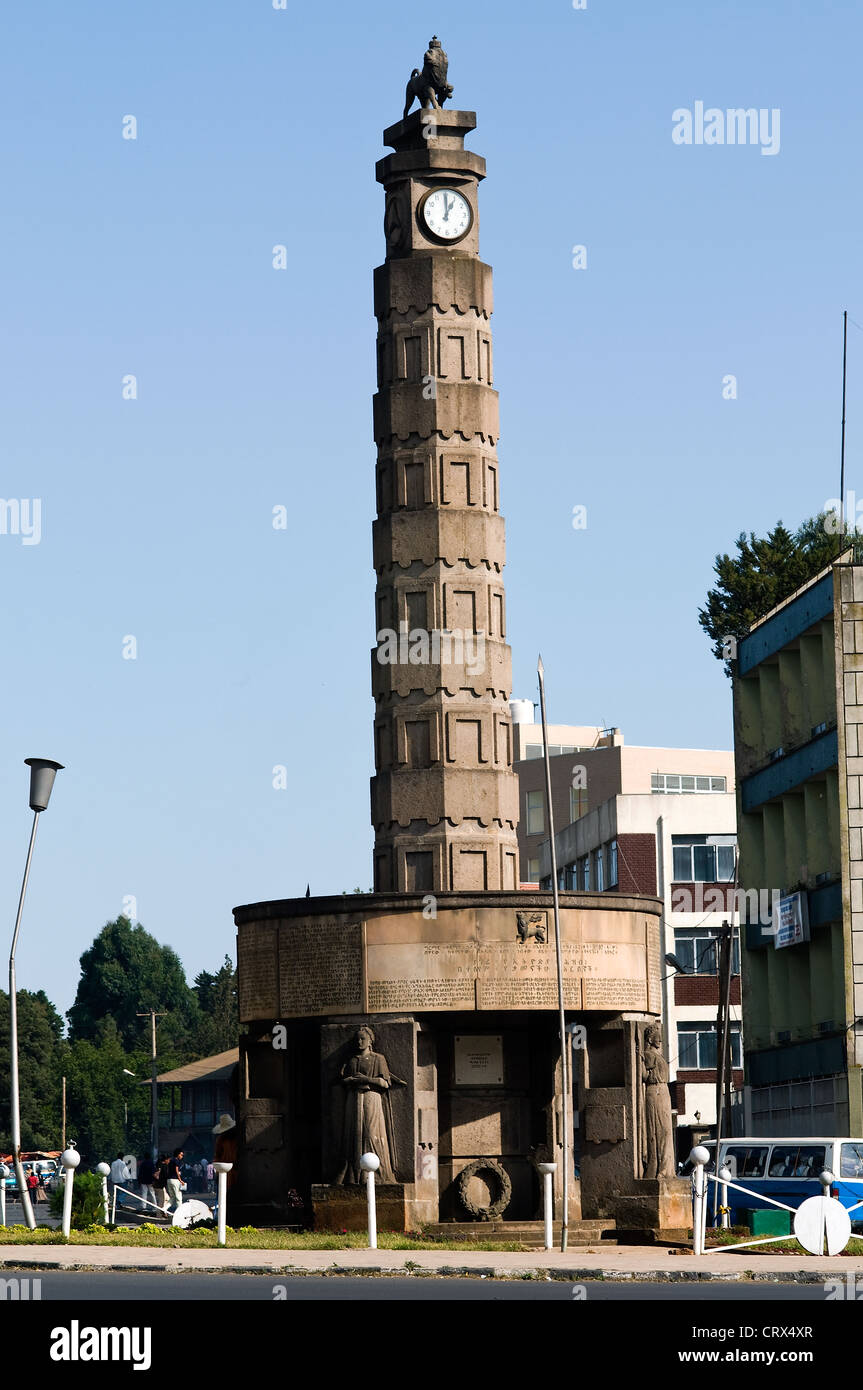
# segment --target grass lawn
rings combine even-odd
[[[724,1246],[755,1239],[746,1226],[724,1230],[708,1230],[706,1234],[706,1250],[720,1249]],[[759,1245],[748,1248],[746,1253],[754,1256],[760,1253],[795,1255],[800,1256],[801,1248],[792,1237],[778,1242]],[[863,1238],[852,1237],[841,1254],[851,1256],[863,1256]]]
[[[38,1227],[33,1231],[22,1225],[0,1228],[0,1247],[17,1244],[175,1248],[218,1248],[217,1232],[212,1229],[194,1231],[177,1228],[152,1228],[142,1227],[117,1229],[91,1228],[86,1231],[72,1231],[67,1242],[59,1229]],[[339,1250],[368,1248],[367,1232],[333,1233],[299,1233],[246,1227],[235,1230],[229,1227],[226,1234],[227,1249],[313,1250]],[[408,1235],[378,1231],[378,1248],[391,1250],[518,1251],[526,1248],[521,1243],[492,1240],[451,1241],[423,1238],[421,1234]]]

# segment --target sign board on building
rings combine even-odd
[[[454,1040],[455,1084],[468,1086],[502,1085],[504,1081],[502,1035],[456,1035]]]
[[[798,891],[789,895],[780,897],[778,903],[773,903],[772,925],[775,949],[799,944],[810,940],[808,909],[808,901],[806,893]]]

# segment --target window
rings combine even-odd
[[[774,1145],[771,1156],[768,1176],[772,1178],[785,1178],[789,1177],[806,1178],[817,1177],[825,1169],[826,1150],[824,1145],[798,1144]]]
[[[732,1145],[724,1150],[724,1159],[728,1166],[731,1173],[732,1180],[738,1180],[745,1177],[758,1178],[765,1176],[765,1172],[768,1150],[767,1146]]]
[[[588,808],[587,789],[570,787],[570,823],[574,822],[587,813]]]
[[[549,758],[573,753],[580,750],[575,746],[567,745],[549,745]],[[538,759],[543,757],[543,744],[528,744],[525,748],[525,759]]]
[[[609,888],[618,886],[618,853],[617,840],[613,839],[609,844],[608,863],[608,884]]]
[[[544,832],[544,793],[540,790],[530,791],[526,792],[527,828],[527,834],[536,834]]]
[[[706,928],[674,931],[674,952],[687,974],[700,975],[716,975],[718,971],[719,952],[718,947],[719,931]],[[740,954],[739,935],[735,933],[732,948],[732,974],[740,974]]]
[[[207,1119],[213,1112],[213,1086],[206,1084],[197,1084],[194,1088],[194,1109],[197,1123],[198,1116]]]
[[[694,1022],[679,1023],[677,1028],[678,1051],[677,1066],[679,1070],[716,1070],[717,1047],[716,1042],[716,1026],[714,1021]],[[742,1065],[740,1023],[731,1023],[731,1054],[733,1067],[738,1068]]]
[[[584,891],[590,891],[591,887],[590,860],[590,855],[585,855],[581,860],[581,886]]]
[[[527,879],[531,882],[538,882],[540,873],[540,861],[538,857],[533,858],[529,858],[527,862]]]
[[[672,836],[672,877],[675,882],[732,882],[734,878],[735,837],[731,835]]]
[[[595,866],[596,870],[595,877],[595,890],[599,892],[604,891],[605,886],[604,861],[604,849],[601,847],[595,851]]]
[[[848,1178],[863,1178],[863,1142],[856,1143],[845,1143],[841,1144],[840,1176]]]
[[[693,776],[689,775],[654,773],[651,777],[651,791],[657,793],[665,792],[678,793],[724,793],[727,788],[727,779],[723,776],[701,775]]]

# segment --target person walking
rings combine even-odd
[[[110,1166],[110,1191],[115,1194],[117,1188],[126,1185],[132,1179],[121,1151]]]
[[[121,1151],[111,1165],[111,1178],[113,1186],[128,1184],[131,1180],[131,1175]]]
[[[167,1211],[168,1205],[168,1197],[166,1185],[168,1160],[166,1155],[161,1154],[157,1165],[152,1182],[157,1204],[163,1213]]]
[[[138,1179],[140,1186],[140,1195],[145,1201],[161,1207],[163,1203],[162,1199],[157,1201],[156,1191],[154,1187],[155,1165],[149,1156],[145,1156],[138,1162]]]
[[[175,1210],[182,1204],[182,1190],[185,1185],[183,1181],[181,1165],[184,1154],[182,1149],[178,1149],[174,1153],[172,1158],[168,1160],[167,1169],[166,1185],[168,1196],[165,1209],[170,1210],[172,1202]]]

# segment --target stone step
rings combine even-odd
[[[485,1222],[441,1222],[424,1227],[424,1233],[432,1238],[457,1240],[465,1242],[491,1240],[517,1242],[532,1249],[544,1248],[544,1224],[540,1221],[514,1221],[497,1220]],[[568,1245],[574,1247],[594,1246],[601,1243],[603,1249],[617,1244],[615,1237],[615,1222],[611,1220],[572,1221],[568,1230]],[[558,1220],[553,1226],[553,1240],[559,1245],[561,1234],[561,1224]]]

